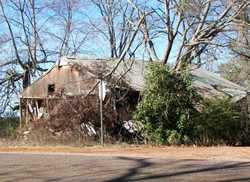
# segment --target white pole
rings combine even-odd
[[[22,100],[20,96],[19,101],[19,106],[20,116],[19,120],[20,124],[19,122],[19,127],[22,128],[22,118],[23,120],[22,115]]]
[[[100,115],[101,129],[101,140],[100,138],[101,142],[100,140],[102,146],[104,146],[104,140],[103,125],[103,82],[101,77],[100,86],[100,90],[99,88],[100,95],[100,99],[99,97],[100,103]]]

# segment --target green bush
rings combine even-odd
[[[241,133],[240,120],[240,113],[235,110],[233,104],[227,99],[205,99],[202,104],[203,106],[202,112],[196,115],[193,120],[194,124],[193,129],[193,139],[195,143],[205,145],[225,144],[230,145],[235,145],[239,141]]]
[[[0,120],[0,137],[11,137],[15,136],[16,132],[16,128],[17,129],[19,125],[19,121],[18,117],[12,116],[7,116],[5,117],[1,117]]]
[[[168,144],[173,145],[180,145],[182,143],[181,138],[182,137],[179,132],[178,132],[175,130],[170,130],[169,133],[169,135],[167,139]]]
[[[187,71],[180,74],[172,73],[168,67],[158,64],[152,64],[148,65],[145,77],[145,87],[142,95],[142,99],[137,108],[137,110],[134,115],[134,119],[142,124],[143,128],[143,135],[147,142],[155,144],[168,144],[172,145],[187,144],[210,145],[224,144],[229,145],[234,145],[241,141],[242,141],[243,132],[240,125],[240,113],[236,111],[233,104],[231,104],[229,99],[214,99],[210,100],[201,98],[192,87],[192,81]],[[199,106],[200,112],[196,111]]]
[[[137,110],[134,116],[135,120],[141,122],[144,127],[144,135],[148,142],[152,143],[161,144],[168,144],[170,139],[172,144],[172,139],[177,136],[168,132],[169,131],[176,131],[178,134],[178,140],[182,141],[185,134],[190,133],[191,115],[196,111],[194,105],[200,99],[192,87],[192,82],[191,78],[187,72],[179,74],[180,73],[172,73],[168,67],[159,64],[153,63],[148,65],[147,70],[145,77],[145,86],[144,90],[142,94],[142,99],[138,106]]]

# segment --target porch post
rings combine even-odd
[[[19,101],[19,110],[20,114],[19,119],[19,127],[22,128],[22,117],[23,119],[22,112],[23,112],[22,109],[22,99],[20,96]]]
[[[250,91],[248,91],[247,94],[247,100],[246,98],[247,102],[247,129],[248,129],[250,122]]]

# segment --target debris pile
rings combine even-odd
[[[35,135],[42,138],[38,140],[46,140],[50,139],[61,140],[66,140],[71,141],[74,139],[84,138],[85,140],[92,141],[98,141],[100,136],[100,123],[99,106],[97,102],[93,102],[94,98],[88,98],[90,99],[83,98],[82,99],[76,98],[68,98],[54,104],[51,108],[53,108],[50,113],[50,118],[42,118],[32,122],[32,126],[28,133],[24,133],[25,141],[26,139]],[[117,113],[109,103],[105,102],[103,106],[103,115],[105,128],[105,132],[106,138],[110,138],[108,142],[122,141],[131,142],[135,142],[142,141],[142,137],[139,133],[141,128],[131,120],[127,121],[117,122]]]

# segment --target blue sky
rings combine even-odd
[[[43,10],[37,17],[39,20],[38,24],[43,32],[41,37],[44,45],[47,49],[52,50],[56,50],[60,45],[60,41],[56,38],[46,33],[49,32],[62,37],[63,33],[64,33],[63,28],[65,28],[59,24],[63,19],[51,10]],[[88,20],[87,15],[92,20],[101,22],[100,15],[97,8],[96,8],[91,5],[85,4],[79,8],[75,8],[73,12],[73,18],[75,23],[73,25],[73,34],[75,34],[74,39],[79,40],[88,32],[88,28],[86,25]],[[109,57],[109,45],[107,40],[102,37],[99,33],[94,34],[90,35],[89,39],[84,43],[78,55],[83,56],[88,56],[101,58],[105,57]],[[167,44],[166,37],[162,36],[154,40],[155,49],[159,58],[162,58]],[[178,46],[180,45],[180,40],[178,39],[175,41],[169,63],[173,62],[174,59],[178,50]],[[224,52],[218,52],[219,62],[224,62],[230,58],[230,54],[224,50]],[[6,10],[8,17],[12,17],[19,20],[20,16],[14,12],[12,8],[6,6]],[[13,28],[16,36],[24,37],[21,27],[17,26],[13,22]],[[11,48],[11,44],[6,44],[5,47],[8,54],[3,54],[6,58],[12,55],[11,57],[14,57],[13,53],[13,49]],[[9,34],[5,23],[0,23],[0,36],[4,34]],[[141,58],[143,51],[143,46],[138,52],[137,57]],[[36,2],[38,6],[45,1],[37,0]],[[82,35],[77,33],[76,28],[82,31]],[[151,2],[147,1],[148,5],[152,5],[152,0]],[[21,49],[25,49],[25,47],[21,45]],[[55,56],[50,59],[57,59]],[[47,1],[51,3],[51,0]],[[62,11],[63,14],[63,8]]]

